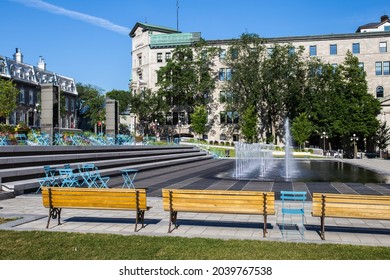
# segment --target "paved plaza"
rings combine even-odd
[[[51,221],[50,228],[46,229],[48,210],[42,206],[41,194],[29,193],[10,199],[0,200],[0,217],[20,217],[21,219],[1,225],[0,229],[58,231],[92,233],[110,233],[130,235],[175,236],[232,239],[242,239],[323,243],[336,243],[361,245],[390,246],[390,221],[381,220],[326,218],[326,241],[322,241],[318,233],[320,226],[320,220],[311,216],[311,193],[316,192],[334,192],[356,194],[390,195],[390,183],[311,182],[269,182],[254,180],[238,180],[217,175],[229,169],[234,164],[234,160],[212,160],[203,162],[198,162],[143,171],[138,174],[134,181],[137,188],[148,187],[148,205],[154,207],[149,211],[145,213],[145,227],[134,233],[135,215],[134,211],[63,209],[62,214],[62,224],[58,226],[55,220]],[[283,233],[281,229],[282,218],[280,200],[276,201],[276,215],[268,217],[268,235],[264,239],[262,235],[263,216],[257,215],[245,215],[194,213],[178,213],[178,221],[179,227],[171,233],[167,233],[169,221],[169,212],[162,210],[161,189],[166,187],[187,189],[236,190],[251,190],[274,191],[277,200],[280,190],[308,191],[308,200],[305,204],[305,215],[304,226],[300,226],[300,220],[297,216],[286,222],[292,225]],[[363,159],[361,160],[342,160],[355,165],[360,165],[390,176],[390,161],[373,159]],[[111,177],[108,185],[112,188],[122,187],[123,178],[119,175]],[[299,229],[304,231],[301,235]]]

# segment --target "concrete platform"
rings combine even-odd
[[[110,233],[130,235],[174,236],[231,239],[251,239],[269,241],[349,244],[358,245],[381,246],[390,246],[390,221],[357,219],[327,219],[326,226],[326,241],[321,240],[318,232],[320,223],[319,219],[311,216],[311,203],[310,194],[321,189],[333,192],[356,193],[368,193],[389,195],[390,184],[365,184],[330,182],[276,182],[242,181],[216,177],[215,174],[228,168],[232,164],[232,160],[212,160],[208,161],[188,163],[156,169],[142,171],[137,176],[135,182],[136,187],[148,187],[148,204],[153,208],[145,214],[146,227],[134,233],[135,213],[123,211],[64,209],[62,213],[63,225],[56,225],[55,221],[51,222],[50,228],[46,229],[48,209],[43,207],[40,194],[31,193],[0,201],[0,217],[21,217],[21,219],[1,225],[0,229],[19,230],[36,230],[93,233]],[[166,187],[202,189],[266,190],[278,192],[282,190],[306,190],[310,195],[305,207],[305,219],[303,227],[299,225],[300,220],[287,220],[290,225],[285,233],[281,231],[281,201],[276,201],[277,215],[269,216],[268,223],[269,232],[266,238],[262,237],[263,216],[249,215],[215,214],[199,213],[178,213],[179,228],[168,234],[169,213],[162,210],[161,189]],[[367,164],[374,168],[379,165],[384,173],[390,174],[390,162],[377,160],[370,160]],[[109,186],[113,188],[122,187],[123,180],[119,175],[109,180]],[[303,229],[303,236],[297,229]],[[363,159],[359,164],[364,165]]]

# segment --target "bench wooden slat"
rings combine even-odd
[[[132,210],[136,211],[136,220],[135,231],[137,230],[137,226],[139,219],[142,223],[142,227],[144,227],[143,223],[144,217],[144,212],[152,208],[147,206],[146,189],[104,189],[70,188],[48,187],[42,187],[42,201],[45,208],[50,208],[49,217],[47,227],[49,226],[50,218],[54,218],[58,216],[58,222],[60,225],[60,214],[62,208],[92,209],[109,210]]]
[[[215,194],[196,194],[192,193],[186,194],[177,194],[173,193],[172,196],[176,199],[184,199],[188,198],[195,199],[204,199],[211,198],[215,199],[226,200],[235,201],[237,196],[241,199],[251,200],[255,200],[258,201],[260,196],[262,196],[262,192],[261,194],[251,195],[239,195],[235,194],[231,195],[227,194],[223,195]],[[165,193],[164,195],[163,193],[163,198],[165,198],[169,199],[169,193]],[[271,197],[270,195],[270,199],[272,199]]]
[[[325,217],[340,218],[350,218],[373,219],[377,219],[390,220],[390,196],[364,195],[334,194],[320,193],[313,193],[312,216],[319,217],[321,218],[321,238],[325,239]]]
[[[176,221],[177,212],[188,212],[211,213],[236,214],[258,214],[264,216],[264,223],[263,236],[265,236],[266,230],[266,219],[267,215],[275,215],[275,200],[273,192],[241,191],[217,190],[196,190],[174,189],[162,189],[163,205],[163,209],[171,212],[168,232],[171,232],[171,224],[174,223],[177,228]]]
[[[131,198],[127,197],[115,197],[115,199],[112,197],[108,198],[104,197],[93,196],[93,197],[89,196],[83,197],[79,196],[77,197],[71,196],[67,196],[61,195],[63,196],[55,196],[52,200],[52,205],[58,208],[74,207],[86,205],[93,205],[96,207],[109,207],[116,208],[135,209],[137,206],[135,197]],[[146,199],[139,199],[139,207],[145,209],[146,207]],[[46,207],[50,207],[49,196],[43,198],[43,205]]]

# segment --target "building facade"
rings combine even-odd
[[[335,66],[344,62],[347,50],[359,59],[361,67],[365,70],[368,87],[368,91],[381,101],[381,108],[380,121],[390,123],[390,21],[388,16],[382,16],[379,22],[366,24],[358,27],[355,33],[306,36],[299,36],[272,38],[265,38],[267,48],[275,44],[291,44],[296,48],[303,46],[308,56],[316,57]],[[200,33],[183,33],[172,29],[137,22],[130,34],[132,42],[132,80],[129,87],[135,94],[146,88],[157,90],[157,70],[165,65],[175,47],[182,45],[189,45],[200,40]],[[209,117],[217,120],[205,138],[212,141],[239,141],[239,134],[228,127],[225,123],[233,125],[238,117],[232,112],[223,112],[224,108],[223,104],[219,104]],[[215,71],[218,75],[217,87],[213,94],[214,100],[220,100],[222,83],[231,76],[231,71],[224,66],[223,59],[221,56],[215,58]],[[206,40],[208,44],[220,48],[222,53],[229,48],[233,40]],[[174,125],[186,122],[185,112],[172,112]],[[184,125],[181,130],[190,133],[188,125]],[[220,117],[221,113],[229,114],[224,118]]]
[[[47,70],[45,60],[40,56],[36,66],[24,63],[23,56],[20,49],[17,47],[15,53],[12,58],[0,55],[0,78],[12,80],[19,90],[19,96],[17,102],[17,107],[11,115],[9,119],[10,123],[15,125],[23,122],[31,127],[41,127],[41,110],[44,110],[42,100],[47,99],[41,94],[51,94],[53,102],[57,102],[58,96],[61,102],[60,124],[57,119],[52,125],[63,128],[74,128],[76,121],[76,99],[78,94],[74,79]],[[43,85],[52,85],[50,92],[42,89]],[[58,109],[53,115],[58,115]],[[5,120],[0,121],[5,123]]]

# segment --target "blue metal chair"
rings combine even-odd
[[[39,177],[38,182],[40,185],[36,192],[37,194],[43,186],[58,186],[60,185],[56,176],[56,169],[51,167],[48,165],[47,165],[43,167],[44,169],[45,176],[44,178],[40,178]]]
[[[78,179],[78,175],[74,173],[72,169],[66,168],[60,168],[59,171],[60,176],[59,178],[61,186],[62,187],[78,187],[79,185]]]
[[[4,146],[8,145],[8,141],[7,136],[0,136],[0,146]]]
[[[88,188],[95,187],[96,187],[96,183],[97,177],[96,173],[94,171],[95,169],[94,164],[83,164],[82,166],[78,165],[79,173],[83,181],[83,182],[80,184],[84,186],[85,184]]]
[[[307,192],[287,191],[281,191],[282,207],[282,234],[287,236],[287,232],[285,229],[285,215],[296,215],[301,216],[301,225],[302,231],[298,225],[298,230],[302,237],[303,239],[304,235],[304,207],[307,196]]]

